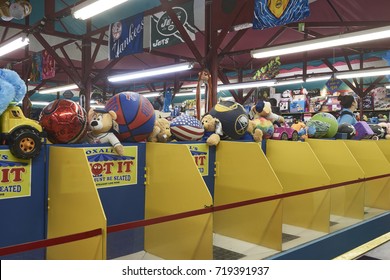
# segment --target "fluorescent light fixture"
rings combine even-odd
[[[78,86],[75,84],[71,84],[63,86],[62,86],[50,88],[45,89],[41,90],[38,90],[38,93],[43,94],[59,92],[65,91],[67,90],[78,89]]]
[[[15,50],[23,47],[29,44],[29,39],[26,37],[19,37],[15,39],[0,46],[0,56],[2,56]]]
[[[294,84],[298,84],[303,83],[303,79],[295,79],[293,80],[281,80],[277,81],[274,85],[275,87],[280,86],[282,86]]]
[[[108,77],[108,81],[111,82],[119,82],[123,81],[136,79],[153,76],[183,71],[189,70],[193,68],[193,63],[185,62],[187,63],[182,63],[169,66],[160,67],[156,68],[133,72],[126,74],[117,75]]]
[[[313,76],[306,79],[306,81],[307,83],[312,82],[322,81],[326,80],[326,81],[330,79],[333,76],[331,75],[324,75],[320,76]]]
[[[127,1],[128,0],[94,0],[92,1],[86,1],[72,8],[72,13],[75,18],[83,20],[87,19],[96,15],[112,8]]]
[[[147,97],[156,97],[160,95],[160,93],[158,92],[152,92],[150,93],[145,93],[141,94],[142,96]]]
[[[49,104],[51,102],[39,101],[32,101],[32,103],[31,101],[32,105],[41,106],[45,106]]]
[[[239,89],[251,88],[264,87],[269,87],[274,85],[276,81],[277,80],[263,80],[265,81],[246,82],[240,83],[236,83],[220,85],[218,87],[218,91],[228,90]]]
[[[341,73],[343,72],[335,73],[335,77],[338,79],[347,79],[354,78],[369,77],[376,76],[389,75],[390,73],[390,67],[386,67],[388,68],[376,68],[363,70],[359,70],[347,72]]]
[[[278,56],[282,55],[302,52],[321,49],[363,42],[382,39],[390,37],[390,25],[382,27],[366,30],[348,33],[339,35],[326,37],[318,39],[314,39],[306,41],[272,47],[255,50],[252,50],[251,53],[252,57],[257,58],[265,58]]]

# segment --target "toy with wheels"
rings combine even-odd
[[[28,159],[33,158],[40,153],[42,144],[42,127],[35,121],[25,117],[20,107],[15,105],[23,99],[26,93],[26,85],[16,72],[8,69],[0,69],[0,108],[1,142],[8,145],[11,153],[17,158]]]
[[[276,123],[275,126],[274,132],[272,138],[272,139],[281,140],[288,140],[297,141],[299,140],[299,136],[297,131],[289,126],[287,123],[281,123],[283,124]]]

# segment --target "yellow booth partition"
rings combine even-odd
[[[380,140],[375,142],[378,146],[382,152],[389,162],[390,162],[390,141],[388,140]]]
[[[212,198],[193,158],[190,151],[186,145],[182,145],[159,143],[147,143],[146,148],[146,187],[145,210],[145,219],[160,217],[204,208],[212,205]],[[200,215],[180,219],[148,226],[145,227],[145,251],[163,259],[180,259],[184,260],[199,259],[208,260],[213,259],[212,226],[212,213]]]
[[[91,174],[89,165],[83,150],[57,146],[50,146],[49,151],[48,199],[48,238],[53,238],[99,229],[103,229],[103,235],[68,243],[47,248],[47,259],[52,260],[99,260],[106,259],[106,218]]]
[[[238,142],[222,141],[217,145],[216,156],[216,172],[214,198],[214,204],[216,206],[279,194],[283,192],[282,187],[277,177],[272,169],[259,144],[252,142]],[[277,250],[282,250],[282,210],[281,199],[266,202],[214,212],[214,232],[219,234]]]
[[[376,141],[372,140],[362,140],[360,141],[346,140],[344,141],[363,170],[366,177],[378,176],[390,173],[390,164],[384,153]],[[389,177],[387,177],[365,182],[365,206],[373,208],[388,210],[390,209],[390,184]],[[385,152],[386,153],[385,147],[382,147]]]
[[[330,178],[330,183],[333,184],[364,178],[365,174],[356,160],[344,142],[340,141],[317,139],[308,139],[307,141],[321,163]],[[358,219],[364,219],[364,182],[348,185],[331,189],[331,214]]]
[[[285,193],[304,190],[330,184],[330,179],[324,168],[308,143],[295,141],[267,140],[266,155],[272,167],[281,183]],[[283,199],[283,223],[308,229],[324,232],[329,232],[330,216],[330,190],[324,190],[311,193],[290,197]]]

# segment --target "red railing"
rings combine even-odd
[[[226,204],[217,206],[212,206],[180,213],[154,218],[139,221],[135,221],[111,226],[107,227],[107,233],[111,233],[161,223],[181,219],[204,214],[225,210],[249,205],[279,199],[330,189],[348,185],[390,177],[390,173],[386,174],[332,184],[322,186],[308,189],[285,193],[264,197]],[[101,228],[89,231],[60,237],[37,241],[16,245],[0,248],[0,256],[18,253],[66,243],[94,237],[102,234],[103,230]]]

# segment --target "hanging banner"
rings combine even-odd
[[[205,144],[187,144],[188,147],[201,175],[204,176],[208,176],[209,172],[209,146]]]
[[[340,88],[340,87],[342,84],[344,82],[338,79],[333,75],[332,75],[330,79],[326,82],[326,86],[328,89],[330,93],[332,93],[337,92]]]
[[[109,60],[110,60],[128,55],[138,53],[142,53],[143,51],[144,22],[144,16],[142,12],[136,15],[114,23],[110,25],[109,30]]]
[[[151,20],[150,25],[151,33],[150,48],[153,49],[158,48],[162,48],[174,45],[181,43],[184,43],[184,39],[182,37],[179,31],[169,16],[167,12],[161,12],[151,16]],[[194,1],[190,1],[181,5],[180,7],[173,7],[173,9],[184,28],[187,32],[191,40],[195,40],[195,32],[196,30],[194,26]]]
[[[93,179],[97,188],[113,187],[135,185],[137,184],[137,158],[138,148],[135,146],[124,146],[125,156],[118,155],[112,147],[107,147],[85,148],[84,149],[85,154],[90,166]]]
[[[296,22],[302,20],[310,15],[309,5],[308,0],[255,0],[253,27],[255,29],[264,29],[279,26],[285,25],[292,22]]]
[[[42,55],[41,53],[37,53],[32,56],[32,64],[30,77],[30,81],[33,82],[41,82],[42,80],[42,74],[41,76],[42,70]]]
[[[24,160],[16,158],[11,154],[9,150],[0,150],[0,199],[15,198],[22,197],[31,196],[31,160]]]
[[[47,79],[54,78],[55,76],[55,61],[53,57],[45,50],[43,51],[42,52],[42,79]]]

